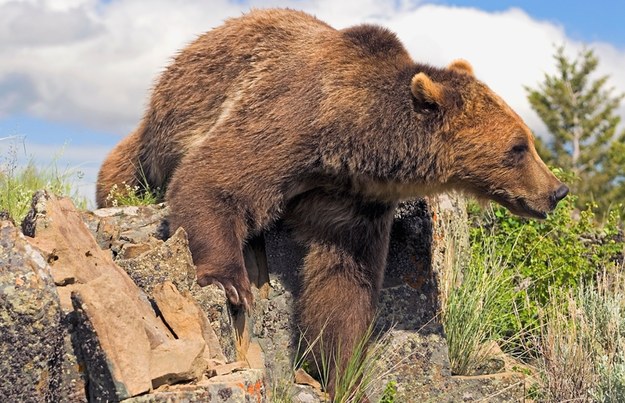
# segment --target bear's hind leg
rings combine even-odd
[[[327,386],[329,393],[334,397],[336,379],[342,377],[355,350],[365,337],[374,317],[386,262],[394,205],[363,201],[352,195],[343,195],[316,191],[302,198],[290,212],[288,220],[293,227],[294,235],[310,247],[304,262],[303,275],[303,288],[299,301],[300,326],[308,343],[317,340],[313,348],[318,363],[322,353],[331,364]]]

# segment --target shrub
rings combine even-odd
[[[472,227],[470,236],[472,245],[472,254],[479,256],[484,252],[479,249],[486,239],[491,239],[498,247],[492,251],[504,264],[505,272],[514,279],[517,294],[516,301],[519,307],[520,321],[508,323],[509,333],[514,334],[520,330],[519,325],[524,328],[536,328],[538,324],[538,308],[547,304],[551,298],[561,298],[556,290],[566,290],[577,287],[580,283],[592,281],[604,268],[609,270],[622,259],[623,245],[618,215],[615,210],[608,214],[603,224],[599,224],[592,205],[581,211],[575,209],[576,196],[570,196],[561,202],[556,210],[545,220],[529,220],[514,216],[501,206],[493,206],[483,211],[474,204],[470,209]],[[560,176],[564,175],[557,171]]]
[[[578,401],[621,402],[625,393],[625,301],[625,276],[622,272],[610,273],[604,272],[596,283],[584,283],[576,290],[569,290],[564,301],[555,300],[541,311],[541,333],[536,342],[538,349],[538,362],[544,383],[540,394],[543,399],[549,401]]]

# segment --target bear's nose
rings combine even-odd
[[[563,185],[560,185],[556,191],[555,190],[554,197],[555,201],[557,202],[561,200],[569,193],[569,189],[566,185],[562,184]]]

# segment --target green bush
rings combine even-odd
[[[474,260],[479,261],[490,257],[485,256],[482,246],[487,239],[497,245],[497,249],[486,253],[495,253],[505,266],[505,271],[513,277],[517,295],[516,300],[521,321],[517,323],[509,323],[509,332],[513,334],[519,331],[519,324],[524,328],[535,328],[538,324],[538,308],[546,305],[551,298],[560,298],[554,292],[576,288],[580,283],[592,281],[603,269],[609,269],[622,258],[623,246],[618,214],[614,211],[608,214],[603,224],[599,224],[592,205],[581,211],[575,209],[576,196],[569,196],[560,202],[556,210],[545,220],[530,220],[514,216],[502,207],[494,205],[483,211],[476,205],[470,206],[472,255]],[[560,176],[564,175],[557,171]]]

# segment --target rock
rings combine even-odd
[[[58,401],[61,396],[62,377],[61,370],[63,359],[63,330],[61,322],[61,309],[58,295],[45,260],[40,253],[31,246],[10,220],[0,220],[0,358],[0,394],[4,401]]]
[[[296,384],[292,386],[290,393],[289,400],[285,399],[286,400],[295,403],[318,403],[325,402],[329,401],[329,397],[324,394],[320,395],[316,390],[309,386]]]
[[[521,402],[525,401],[525,380],[523,374],[507,372],[494,374],[466,377],[461,377],[455,376],[448,382],[446,390],[443,394],[438,397],[436,401],[453,403],[460,402],[483,402],[498,403]]]
[[[143,290],[150,295],[156,285],[166,280],[170,281],[181,291],[189,294],[197,303],[208,319],[216,335],[225,358],[229,361],[236,360],[236,335],[224,292],[217,286],[200,287],[195,281],[195,269],[189,249],[186,234],[183,229],[178,229],[173,236],[165,242],[159,241],[152,243],[153,248],[134,258],[117,260],[118,264],[125,269]]]
[[[226,360],[221,349],[219,342],[207,318],[195,301],[188,296],[180,294],[174,284],[168,281],[153,288],[152,294],[159,311],[167,325],[178,339],[198,340],[206,345],[205,354],[206,361],[221,364],[225,364]]]
[[[114,257],[118,255],[126,243],[140,244],[147,242],[153,237],[160,238],[164,231],[162,227],[163,219],[168,213],[168,209],[163,203],[155,205],[145,206],[133,206],[106,208],[82,213],[82,217],[90,230],[94,235],[101,248],[111,250]]]
[[[127,272],[137,285],[150,295],[154,287],[166,281],[172,282],[176,287],[184,292],[191,290],[195,282],[195,268],[188,247],[187,233],[180,227],[166,242],[151,238],[140,244],[125,243],[121,244],[121,251],[116,262]],[[135,254],[139,249],[144,251],[133,258],[125,258]]]
[[[147,392],[152,388],[150,367],[151,361],[151,344],[160,345],[168,339],[167,333],[158,330],[154,332],[157,336],[149,339],[142,316],[150,314],[136,306],[136,302],[129,298],[119,298],[119,284],[104,276],[81,287],[71,294],[79,320],[79,337],[87,348],[82,355],[85,359],[89,378],[89,396],[123,399]]]
[[[185,381],[197,381],[207,369],[208,363],[205,358],[205,353],[206,345],[202,339],[175,339],[159,345],[151,351],[151,359],[148,366],[153,388],[157,388],[162,385],[167,384],[173,384]]]
[[[241,371],[249,368],[246,362],[242,361],[238,361],[227,364],[220,365],[213,368],[214,374],[213,376],[221,376],[225,375],[230,374],[237,371]]]
[[[258,369],[262,369],[264,370],[266,366],[264,353],[260,344],[256,341],[251,341],[248,347],[245,357],[247,363],[250,368]]]
[[[186,329],[196,328],[195,339],[176,339],[169,329],[156,314],[146,294],[138,288],[126,272],[114,263],[110,253],[101,250],[69,199],[59,199],[42,192],[35,196],[32,209],[23,226],[34,238],[30,241],[45,253],[51,263],[51,271],[64,299],[71,297],[71,307],[75,310],[77,346],[80,350],[76,356],[81,357],[85,364],[90,398],[98,400],[118,400],[149,392],[154,384],[196,379],[206,370],[209,358],[219,363],[224,361],[207,320],[193,302],[173,293],[175,287],[170,283],[168,296],[185,308],[182,312],[174,312],[162,303],[170,321],[178,324],[187,322]],[[206,341],[210,342],[213,351],[206,348]],[[177,319],[177,314],[183,315],[183,319]]]
[[[249,402],[268,402],[263,371],[259,370],[249,369],[244,371],[234,373],[229,375],[217,376],[201,382],[195,385],[178,385],[162,387],[152,393],[125,400],[124,403],[150,403],[173,402],[199,403],[210,402],[248,403]]]
[[[302,368],[298,368],[295,372],[295,384],[306,385],[313,387],[314,389],[321,390],[321,384],[310,375]]]
[[[153,287],[167,280],[173,282],[181,292],[189,292],[207,316],[221,344],[224,355],[229,362],[237,359],[236,340],[237,336],[224,292],[217,286],[199,287],[195,281],[195,270],[189,250],[186,232],[180,228],[164,242],[160,238],[168,232],[164,224],[168,209],[164,204],[154,206],[124,207],[102,209],[81,214],[83,219],[101,247],[110,250],[115,260],[147,294],[151,295]]]
[[[299,271],[304,253],[304,248],[291,239],[288,230],[278,223],[273,229],[264,234],[264,244],[266,252],[266,267],[269,291],[263,299],[259,293],[255,295],[255,305],[247,324],[252,339],[260,345],[265,357],[267,372],[272,382],[277,383],[279,379],[291,377],[298,348],[301,344],[297,322],[295,316],[296,299],[299,292]]]

